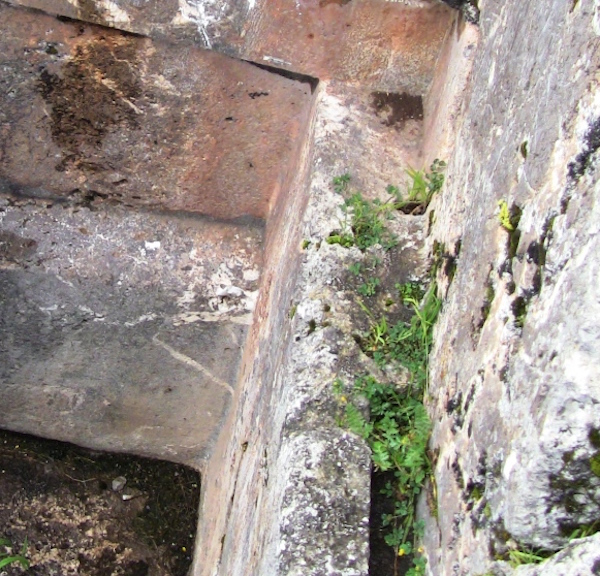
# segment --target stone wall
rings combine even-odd
[[[571,1],[481,2],[480,39],[469,90],[464,96],[462,124],[448,168],[446,189],[431,208],[435,222],[430,242],[435,241],[443,262],[457,265],[442,266],[441,283],[447,293],[433,348],[430,411],[435,425],[430,448],[435,458],[435,485],[430,487],[429,507],[423,501],[422,514],[427,517],[426,544],[430,574],[482,574],[493,570],[511,571],[506,563],[491,564],[516,548],[562,549],[575,528],[597,520],[600,489],[598,473],[600,377],[599,231],[597,157],[600,104],[598,78],[600,21],[597,1]],[[499,223],[499,201],[505,201],[514,214],[522,212],[514,231],[509,231]],[[583,554],[569,553],[573,561],[568,573],[590,573],[598,567]],[[559,562],[546,573],[564,573]]]
[[[425,545],[429,572],[435,575],[509,573],[509,550],[530,547],[559,551],[547,566],[559,574],[570,561],[584,573],[598,569],[593,539],[569,543],[569,533],[598,519],[600,451],[600,362],[599,221],[596,151],[600,144],[600,94],[598,90],[600,7],[593,0],[481,1],[479,31],[441,4],[417,0],[401,2],[149,2],[143,11],[128,1],[21,0],[12,2],[177,43],[154,53],[152,39],[126,35],[127,43],[140,45],[140,74],[167,55],[193,52],[197,60],[209,60],[214,85],[238,79],[221,73],[220,59],[187,47],[190,42],[277,69],[277,82],[261,69],[248,74],[279,86],[286,71],[326,80],[294,83],[291,89],[315,100],[290,123],[286,150],[298,163],[284,168],[270,187],[253,186],[254,193],[269,192],[252,215],[268,218],[260,291],[226,425],[213,452],[204,454],[203,505],[193,573],[197,575],[365,575],[368,561],[369,455],[364,443],[336,426],[331,383],[338,373],[351,377],[360,358],[351,336],[351,304],[343,288],[345,270],[360,254],[323,242],[343,217],[329,183],[332,176],[352,171],[358,185],[379,189],[400,181],[404,167],[426,163],[440,154],[449,160],[446,186],[425,217],[397,226],[416,269],[425,269],[423,241],[439,263],[439,284],[445,297],[433,352],[429,408],[434,424],[431,447],[436,475],[419,510],[426,521]],[[406,91],[423,96],[425,118],[403,118],[397,127],[373,106],[373,91]],[[19,241],[23,226],[4,218],[15,254],[3,255],[12,265],[28,260],[31,246]],[[194,85],[184,69],[179,76],[190,102],[207,85],[202,77]],[[39,61],[62,57],[55,45],[39,41],[32,53]],[[513,214],[512,222],[499,223],[500,201]],[[227,74],[249,69],[250,64],[228,61]],[[235,371],[235,363],[220,355],[215,367]],[[181,362],[170,343],[157,351]],[[31,170],[12,162],[20,178],[32,177]],[[163,78],[154,78],[157,89],[170,88]],[[231,182],[219,187],[227,201]],[[222,101],[216,97],[214,111],[222,112]],[[519,569],[533,576],[538,568]],[[232,215],[227,206],[217,216]],[[44,122],[43,102],[36,98]],[[473,69],[465,64],[475,54]]]

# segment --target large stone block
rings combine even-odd
[[[396,92],[409,91],[414,94],[424,94],[431,83],[435,66],[452,19],[452,10],[438,2],[423,0],[351,2],[347,0],[272,0],[265,1],[247,0],[147,0],[142,3],[132,0],[9,0],[13,4],[32,7],[48,12],[116,28],[152,37],[191,42],[243,59],[324,79],[333,79],[366,85],[376,89]]]
[[[114,207],[101,211],[45,203],[18,202],[3,197],[0,207],[0,427],[72,442],[92,448],[131,452],[199,466],[209,453],[232,399],[236,385],[237,371],[258,288],[263,225],[259,222],[237,225],[213,222],[201,217],[151,214]]]
[[[566,546],[573,531],[598,519],[600,488],[598,473],[600,378],[599,268],[598,159],[600,100],[598,89],[598,14],[592,3],[522,2],[510,0],[501,4],[483,3],[481,14],[481,38],[463,108],[464,116],[448,168],[445,190],[431,205],[436,214],[431,239],[452,273],[438,275],[447,297],[435,333],[429,403],[434,424],[431,443],[437,491],[429,490],[429,508],[423,503],[422,513],[428,518],[425,536],[431,574],[488,573],[495,558],[508,559],[510,550],[540,548],[555,552]],[[521,216],[511,227],[501,223],[499,201]],[[458,56],[464,48],[458,29],[455,52]]]
[[[0,4],[0,88],[2,96],[0,111],[0,191],[18,195],[92,203],[115,202],[138,207],[193,212],[229,219],[243,216],[266,217],[288,169],[295,139],[303,123],[303,111],[310,98],[310,86],[193,46],[172,46],[118,31],[74,22],[63,22],[49,16]]]

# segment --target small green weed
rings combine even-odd
[[[441,190],[444,182],[444,176],[443,172],[446,166],[446,162],[437,159],[431,164],[429,172],[411,169],[407,169],[406,172],[412,181],[410,188],[408,189],[406,197],[402,196],[398,188],[391,186],[388,187],[388,192],[396,197],[396,209],[408,214],[420,214],[424,213],[434,194]]]
[[[483,488],[480,486],[476,485],[473,489],[470,495],[471,499],[476,502],[482,499],[484,494]]]
[[[353,246],[355,242],[353,237],[351,234],[339,231],[333,231],[326,239],[327,244],[338,244],[345,248],[349,248]]]
[[[507,201],[503,200],[498,201],[499,211],[498,218],[501,226],[509,233],[508,246],[508,255],[511,260],[516,254],[521,234],[518,228],[522,213],[521,208],[515,204],[509,207]]]
[[[499,200],[498,205],[500,210],[498,215],[499,221],[502,227],[506,230],[510,232],[514,231],[514,225],[512,221],[508,204],[505,200]]]
[[[570,536],[570,540],[571,539],[585,538],[598,532],[600,529],[599,521],[588,525],[582,526],[574,530]]]
[[[29,567],[29,561],[26,556],[28,545],[27,539],[23,544],[19,554],[14,554],[8,551],[12,548],[11,542],[8,539],[0,538],[0,548],[5,549],[0,552],[0,569],[15,564],[20,564],[26,571]]]
[[[600,477],[600,452],[598,452],[590,458],[590,468],[593,474],[597,476],[598,477]]]
[[[420,301],[423,297],[425,293],[422,285],[417,282],[411,282],[413,281],[400,284],[396,282],[395,287],[403,303],[408,303],[412,301]]]
[[[365,282],[358,287],[358,292],[362,295],[366,297],[374,296],[380,284],[380,280],[376,277],[371,277],[373,278],[368,278]]]
[[[356,246],[363,251],[372,246],[379,244],[386,250],[388,250],[397,244],[397,238],[385,227],[385,220],[390,218],[390,206],[378,200],[369,201],[363,198],[358,192],[347,198],[342,209],[351,216],[351,228]]]
[[[289,315],[288,313],[290,319],[293,319],[295,316],[297,310],[297,306],[298,305],[294,304],[290,307]]]
[[[569,536],[569,540],[581,538],[585,538],[594,534],[600,531],[600,520],[598,520],[590,524],[580,526],[574,530]]]
[[[414,296],[404,296],[403,302],[412,308],[413,314],[410,323],[402,322],[389,326],[384,316],[377,322],[371,322],[371,327],[366,337],[367,346],[365,352],[373,357],[380,366],[391,363],[398,363],[408,369],[411,375],[411,384],[423,392],[427,384],[427,361],[432,341],[432,328],[441,307],[441,301],[435,294],[436,287],[433,282],[423,299],[422,305]]]
[[[522,565],[539,563],[546,559],[548,555],[541,551],[525,550],[510,550],[508,554],[509,559],[509,563],[514,569]]]
[[[335,193],[343,194],[347,190],[351,177],[348,173],[343,174],[343,175],[333,178],[333,185]]]

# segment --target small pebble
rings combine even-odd
[[[111,484],[113,492],[120,492],[125,486],[127,482],[126,478],[122,476],[119,476],[112,480],[112,484]]]

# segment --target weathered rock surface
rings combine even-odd
[[[518,575],[597,573],[597,536],[568,544],[571,530],[597,521],[600,498],[600,259],[597,156],[600,145],[599,50],[600,21],[597,1],[481,2],[479,49],[459,118],[457,95],[468,76],[451,67],[474,52],[478,35],[441,5],[422,2],[148,2],[64,2],[57,0],[17,2],[145,35],[180,41],[176,45],[0,6],[2,108],[0,112],[0,189],[13,199],[2,206],[2,317],[2,347],[4,425],[38,432],[51,429],[58,435],[93,445],[94,430],[113,431],[115,419],[126,413],[128,448],[152,454],[152,441],[165,443],[157,454],[185,461],[203,456],[233,395],[228,423],[205,470],[203,512],[194,573],[205,575],[366,575],[369,459],[365,444],[335,426],[331,381],[355,368],[349,307],[340,279],[357,253],[321,242],[343,217],[328,185],[332,176],[351,171],[359,188],[379,188],[399,181],[406,165],[419,166],[454,143],[444,191],[407,242],[406,251],[417,258],[427,222],[439,264],[439,283],[447,299],[437,328],[429,393],[436,484],[419,511],[426,520],[425,544],[430,575],[512,573],[505,560],[512,548],[542,547],[559,553],[538,567],[519,567]],[[193,211],[225,218],[267,215],[266,263],[254,318],[242,359],[238,394],[232,394],[244,327],[253,308],[262,230],[251,223],[161,217],[151,212],[94,211],[113,202],[144,208]],[[310,129],[297,157],[293,142],[301,133],[314,83],[300,83],[192,46],[194,42],[242,58],[312,76],[362,84],[362,89],[319,86]],[[508,230],[498,220],[499,200],[521,216]],[[25,426],[15,422],[32,407],[36,410]],[[78,429],[70,418],[75,414],[91,426]],[[170,378],[178,382],[181,393],[163,387]],[[84,392],[73,393],[74,380],[85,383]],[[29,196],[37,201],[14,203],[15,196]],[[65,101],[75,104],[79,112],[65,111]],[[101,447],[123,447],[113,439]]]
[[[27,196],[99,203],[114,202],[136,207],[193,212],[231,219],[243,216],[266,217],[293,160],[294,142],[303,123],[311,87],[241,62],[191,46],[177,47],[114,30],[73,22],[63,22],[36,12],[0,5],[0,192]]]
[[[431,449],[436,456],[437,518],[423,505],[422,513],[428,517],[426,532],[429,573],[437,575],[487,573],[495,556],[502,558],[515,546],[558,550],[565,546],[573,529],[598,519],[600,498],[599,455],[600,350],[599,233],[597,152],[600,103],[598,88],[599,41],[598,10],[593,2],[509,2],[481,4],[481,40],[464,109],[464,120],[449,167],[445,192],[434,202],[435,218],[432,239],[437,240],[444,263],[457,262],[456,274],[441,279],[448,296],[436,332],[430,395],[434,429]],[[523,211],[516,232],[511,233],[499,224],[499,200]],[[582,574],[592,571],[567,568],[559,556],[553,573]]]
[[[251,318],[258,287],[263,231],[262,224],[230,225],[190,216],[168,216],[115,208],[102,211],[29,202],[16,203],[5,198],[0,203],[0,400],[0,427],[77,443],[91,448],[133,452],[198,466],[210,451],[231,401],[245,335]]]
[[[357,248],[349,250],[324,241],[344,217],[340,207],[343,198],[332,190],[331,178],[351,170],[354,186],[372,197],[384,193],[386,185],[403,181],[405,166],[418,163],[422,121],[412,119],[387,126],[369,91],[333,85],[319,87],[311,132],[312,154],[306,155],[288,199],[270,224],[262,285],[269,288],[260,294],[242,370],[240,401],[231,411],[231,428],[209,462],[204,477],[203,522],[197,547],[196,574],[363,576],[368,573],[368,539],[370,456],[365,443],[335,424],[339,406],[333,396],[332,383],[338,375],[350,382],[355,370],[362,371],[359,348],[353,338],[351,314],[359,308],[345,288],[348,265],[365,257]],[[422,270],[421,246],[427,221],[408,217],[395,223],[401,242],[397,255],[409,271]],[[381,250],[377,253],[389,265]],[[231,503],[224,511],[222,502]]]

